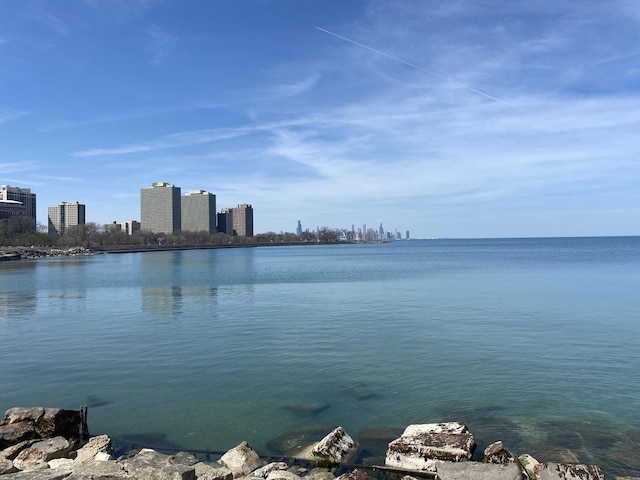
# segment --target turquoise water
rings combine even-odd
[[[192,449],[225,450],[244,440],[263,453],[276,453],[274,439],[299,430],[343,426],[355,438],[372,428],[401,427],[421,421],[466,421],[481,448],[500,439],[516,454],[528,452],[548,461],[571,458],[603,466],[608,474],[640,474],[640,415],[640,237],[605,238],[404,241],[387,244],[226,249],[118,254],[3,262],[0,267],[0,407],[40,405],[74,408],[89,402],[89,429],[119,438],[141,438]],[[373,445],[366,454],[380,455]]]

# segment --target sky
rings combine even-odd
[[[216,194],[218,210],[244,203],[253,204],[255,232],[294,232],[299,219],[304,229],[361,227],[410,230],[412,238],[640,235],[640,0],[552,0],[56,0],[1,0],[0,5],[0,183],[30,189],[37,194],[39,223],[47,224],[47,207],[73,200],[86,204],[87,220],[101,224],[140,218],[140,189],[162,180],[188,190],[201,189]]]

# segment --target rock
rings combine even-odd
[[[99,436],[93,437],[81,448],[77,452],[75,460],[77,464],[94,459],[98,453],[106,453],[109,457],[113,450],[111,439],[106,435],[101,435]],[[100,458],[104,459],[104,455]]]
[[[0,456],[0,475],[8,474],[11,473],[19,471],[14,467],[13,462],[9,459]]]
[[[278,455],[282,455],[292,457],[299,457],[303,451],[308,450],[316,443],[318,438],[322,438],[333,426],[332,425],[324,426],[317,426],[315,425],[304,429],[290,432],[268,441],[266,445],[269,452]]]
[[[246,441],[245,441],[234,448],[228,451],[220,458],[220,464],[232,471],[234,479],[236,478],[249,473],[260,467],[261,462],[259,457],[256,452],[252,449]]]
[[[365,400],[376,397],[376,393],[365,383],[357,383],[347,388],[347,392],[349,396],[356,400],[360,401]]]
[[[76,480],[89,480],[91,477],[81,477],[72,478],[67,471],[60,470],[44,469],[46,470],[29,471],[13,473],[2,476],[2,480],[61,480],[65,479]],[[90,480],[107,480],[99,477],[95,477]],[[109,478],[108,480],[116,480],[116,479]]]
[[[75,465],[74,466],[72,474],[65,478],[68,480],[131,480],[139,478],[129,474],[121,463],[112,460],[106,461],[89,460]],[[163,477],[149,477],[152,478],[165,478]]]
[[[313,456],[329,463],[337,464],[354,452],[356,445],[352,438],[347,434],[343,427],[337,427],[320,441],[318,444],[313,447],[312,452]]]
[[[54,459],[47,462],[50,469],[58,469],[66,471],[70,474],[72,472],[74,461],[69,458],[57,458],[59,459]]]
[[[385,461],[386,466],[409,470],[432,470],[433,459],[457,462],[470,460],[476,443],[464,424],[459,422],[448,422],[450,423],[422,424],[409,425],[401,436],[388,445]]]
[[[35,423],[36,430],[42,438],[47,438],[55,436],[62,436],[66,438],[75,438],[79,436],[81,421],[80,411],[76,410],[69,410],[54,408],[44,408],[44,414],[40,420]]]
[[[37,442],[20,452],[13,461],[14,466],[20,470],[36,470],[49,468],[48,461],[58,458],[62,458],[68,455],[70,448],[69,442],[63,437],[55,437]]]
[[[328,404],[302,404],[298,405],[293,405],[283,406],[282,409],[286,410],[299,416],[308,417],[317,415],[322,412],[328,409],[331,406]]]
[[[371,476],[366,473],[363,469],[356,469],[351,472],[349,472],[339,476],[337,480],[375,480]]]
[[[266,480],[301,480],[300,476],[286,470],[273,470],[267,475]]]
[[[534,479],[536,475],[535,470],[536,466],[540,464],[535,458],[528,454],[523,454],[518,457],[519,462],[524,469],[529,478]]]
[[[25,422],[33,424],[37,423],[44,415],[45,409],[41,407],[26,408],[22,407],[15,407],[5,411],[4,424],[9,425],[16,423],[21,423]]]
[[[19,422],[21,423],[16,423],[4,425],[0,425],[0,449],[6,449],[6,448],[27,440],[33,439],[37,439],[38,435],[34,425],[26,422]]]
[[[193,454],[186,452],[182,451],[175,454],[171,455],[166,460],[171,463],[180,464],[190,466],[195,466],[199,461]]]
[[[33,439],[31,440],[23,441],[5,449],[0,452],[0,456],[11,460],[15,459],[20,452],[28,447],[41,440],[37,439]]]
[[[324,468],[317,467],[317,468],[312,469],[306,477],[305,480],[335,480],[335,476],[328,469]]]
[[[483,461],[485,463],[502,464],[513,463],[517,463],[517,460],[513,454],[505,447],[501,441],[498,441],[493,443],[486,448],[484,452]]]
[[[0,448],[5,448],[21,441],[36,438],[49,438],[57,436],[63,436],[67,438],[73,438],[78,436],[81,422],[80,411],[38,407],[30,408],[15,407],[6,411],[3,423],[0,427]]]
[[[142,449],[139,453],[132,458],[129,458],[122,461],[122,465],[127,472],[135,478],[147,480],[196,480],[195,467],[178,463],[169,456],[157,452],[151,449]],[[104,464],[110,462],[100,462]]]
[[[198,480],[232,480],[233,476],[232,471],[225,467],[218,467],[208,464],[201,462],[195,464],[195,473]]]
[[[469,479],[478,480],[522,480],[525,478],[522,473],[520,466],[516,463],[500,464],[473,462],[469,461],[463,462],[436,461],[435,466],[438,480],[465,480]]]
[[[550,463],[546,464],[540,464],[535,467],[536,480],[605,480],[605,476],[599,467],[594,465],[572,464],[565,464]]]
[[[266,478],[269,473],[275,470],[286,470],[288,467],[287,463],[283,462],[272,462],[252,472],[252,474],[255,477]]]

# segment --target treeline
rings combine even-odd
[[[173,245],[215,245],[232,244],[305,243],[336,243],[339,239],[339,231],[325,227],[321,228],[318,232],[304,232],[299,236],[293,233],[285,233],[279,234],[272,232],[262,233],[249,237],[228,235],[223,233],[210,233],[205,231],[195,232],[180,232],[169,234],[156,233],[145,231],[138,231],[131,235],[104,227],[95,223],[91,223],[67,228],[62,235],[53,234],[44,232],[41,224],[36,232],[18,232],[7,229],[6,224],[0,223],[0,245],[9,246],[54,247],[66,248],[75,247],[139,246],[152,245],[168,246]]]

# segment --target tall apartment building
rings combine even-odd
[[[171,184],[164,182],[157,182],[148,187],[142,188],[140,197],[141,205],[141,229],[147,231],[155,233],[172,233],[180,231],[182,222],[181,199],[181,189]]]
[[[55,233],[59,235],[63,235],[66,229],[73,226],[84,225],[86,222],[85,212],[86,206],[76,201],[72,201],[68,202],[61,202],[58,206],[48,207],[48,229],[49,233]]]
[[[187,231],[194,232],[205,231],[211,233],[217,232],[216,205],[216,196],[203,190],[190,190],[181,199],[182,231]]]
[[[140,230],[141,228],[141,223],[135,220],[130,220],[123,223],[122,223],[121,227],[121,231],[122,231],[128,235],[133,235],[133,233]]]
[[[231,209],[232,213],[232,221],[234,234],[238,236],[253,236],[253,210],[251,204],[241,204],[237,207]]]
[[[27,231],[36,231],[36,194],[31,192],[31,190],[27,188],[12,187],[7,185],[2,185],[0,188],[0,200],[5,202],[16,201],[21,203],[24,207],[24,213],[19,214],[26,216],[27,221],[25,226]]]
[[[217,214],[217,224],[218,232],[224,233],[228,235],[234,235],[233,226],[233,218],[232,209],[227,208],[223,208],[220,213]]]

